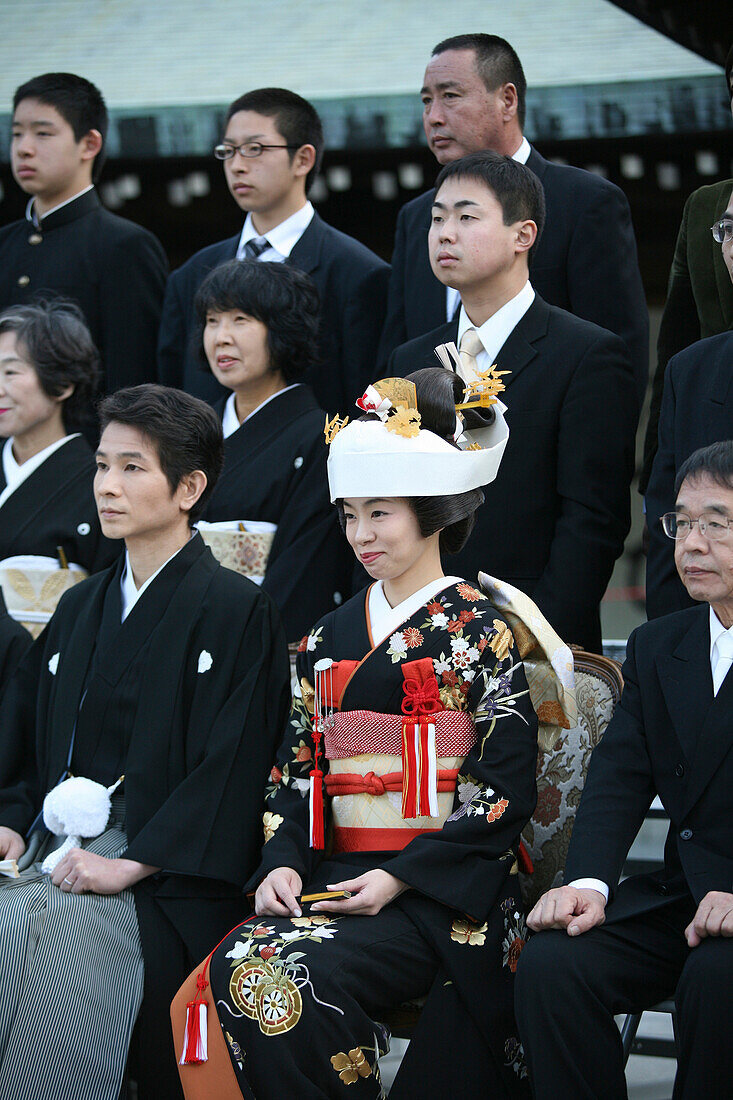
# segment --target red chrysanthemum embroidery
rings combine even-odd
[[[427,610],[428,614],[432,616],[432,615],[442,613],[444,609],[440,603],[436,601],[427,604]]]
[[[447,630],[451,633],[456,633],[463,629],[463,622],[459,619],[453,619],[448,622],[447,626]]]
[[[462,623],[467,623],[476,618],[475,612],[471,610],[462,609],[459,614],[459,618]]]
[[[423,642],[423,634],[416,628],[406,628],[403,633],[403,638],[408,648],[415,648],[420,646]]]
[[[486,597],[478,590],[474,587],[466,583],[461,583],[456,586],[459,595],[468,602],[473,602],[477,600],[484,600]]]

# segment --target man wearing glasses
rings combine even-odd
[[[677,470],[693,451],[719,440],[733,439],[733,331],[726,331],[697,342],[673,357],[667,368],[658,428],[658,449],[653,462],[646,495],[646,507],[650,538],[647,562],[646,595],[647,617],[652,618],[692,605],[694,596],[680,580],[676,572],[671,546],[663,531],[659,518],[674,507],[674,489]],[[715,222],[710,230],[714,247],[722,259],[723,275],[731,295],[731,324],[733,324],[733,193],[730,189],[722,217]]]
[[[566,886],[545,893],[528,917],[530,929],[543,932],[529,941],[520,958],[515,989],[517,1018],[536,1099],[615,1100],[626,1096],[621,1039],[613,1014],[640,1011],[674,995],[677,1009],[678,1067],[674,1093],[676,1100],[733,1096],[733,1045],[730,1041],[733,995],[733,817],[730,793],[733,782],[733,513],[733,442],[727,440],[696,451],[678,471],[675,510],[664,518],[664,529],[674,541],[676,567],[689,594],[702,605],[642,625],[629,638],[622,699],[602,740],[593,753],[574,828],[565,869]],[[619,881],[626,856],[654,796],[658,794],[670,819],[663,870]]]
[[[192,299],[208,271],[231,259],[287,262],[312,276],[321,300],[320,361],[307,378],[320,404],[332,412],[345,410],[365,388],[371,377],[385,309],[389,266],[360,243],[323,222],[306,196],[320,168],[325,143],[321,121],[313,105],[287,89],[269,88],[248,92],[229,106],[224,137],[214,150],[214,156],[222,161],[227,184],[236,203],[246,214],[243,229],[236,236],[201,249],[170,277],[166,292],[158,346],[159,379],[165,384],[178,387],[213,403],[227,393],[208,372],[201,372],[193,342],[196,326]]]
[[[733,185],[733,178],[699,188],[690,195],[685,205],[670,274],[666,304],[661,321],[657,345],[657,365],[654,377],[639,491],[646,496],[654,456],[657,448],[657,435],[663,389],[668,364],[672,357],[695,342],[733,328],[733,287],[729,284],[721,259],[719,250],[709,236],[709,226],[723,217]],[[733,45],[725,61],[725,81],[727,94],[733,110]]]

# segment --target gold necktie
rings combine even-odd
[[[475,328],[468,328],[464,333],[461,339],[459,352],[460,356],[462,378],[466,382],[473,382],[479,379],[477,356],[485,350]]]

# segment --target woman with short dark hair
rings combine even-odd
[[[0,314],[0,437],[5,437],[0,465],[0,560],[23,554],[57,559],[62,566],[74,563],[91,573],[106,566],[116,557],[117,548],[102,536],[93,495],[94,457],[79,431],[96,389],[99,357],[81,313],[75,304],[58,299],[43,303],[10,307]]]
[[[204,521],[271,534],[272,540],[266,567],[258,578],[280,609],[288,639],[296,640],[322,615],[339,604],[350,588],[350,567],[328,497],[324,427],[325,416],[310,388],[301,381],[315,361],[319,321],[318,294],[309,276],[285,264],[234,260],[210,272],[196,295],[201,359],[231,395],[217,406],[225,438],[224,470],[205,511]]]

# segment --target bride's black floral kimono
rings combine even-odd
[[[369,621],[369,596],[362,593],[325,617],[301,643],[297,668],[300,687],[266,796],[264,855],[252,888],[274,867],[290,866],[302,877],[305,894],[379,866],[411,887],[375,916],[315,915],[305,906],[302,918],[254,917],[227,936],[210,961],[211,990],[241,1093],[249,1098],[382,1096],[378,1059],[389,1041],[382,1013],[408,999],[427,995],[426,1004],[391,1093],[392,1097],[525,1096],[530,1092],[512,1013],[512,978],[526,934],[517,871],[518,836],[534,809],[537,723],[511,631],[483,594],[468,582],[449,583],[380,643],[374,646]],[[400,727],[416,674],[437,713],[438,817],[403,818],[399,750],[389,743],[396,722]],[[335,730],[325,740],[326,853],[309,846],[309,775],[313,767],[311,703],[315,663],[326,656],[334,660]],[[388,730],[375,743],[380,752],[359,752],[370,721]]]

